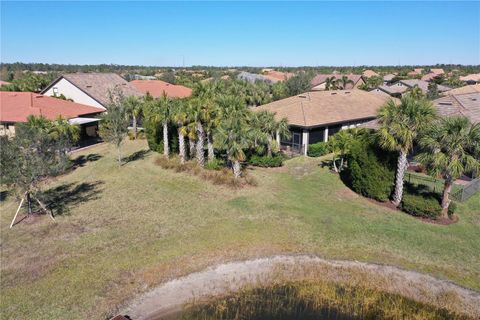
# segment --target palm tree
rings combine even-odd
[[[254,135],[256,144],[258,143],[265,144],[267,149],[267,156],[271,157],[274,138],[276,134],[277,130],[277,125],[274,118],[275,114],[267,110],[262,110],[254,115],[251,122],[253,131],[250,133]]]
[[[137,97],[133,96],[130,96],[125,99],[125,105],[127,109],[128,114],[132,117],[132,123],[134,134],[135,139],[137,139],[138,135],[138,128],[137,130],[138,119],[142,113],[143,105],[142,101]]]
[[[147,116],[149,120],[154,123],[161,123],[163,130],[163,148],[164,156],[168,158],[169,156],[169,146],[168,125],[171,120],[173,109],[172,102],[167,96],[165,92],[161,97],[153,100],[148,103],[147,112]]]
[[[288,119],[284,117],[279,121],[277,122],[276,129],[276,137],[277,135],[280,139],[279,140],[282,138],[286,140],[289,140],[291,137],[291,131],[289,130]],[[276,147],[280,148],[280,144]],[[277,142],[280,143],[280,141]]]
[[[66,154],[69,151],[72,145],[79,140],[80,136],[80,131],[79,127],[75,125],[71,125],[68,120],[60,116],[53,122],[53,126],[50,131],[49,134],[53,139],[58,141],[62,139],[64,146],[64,150]]]
[[[173,120],[177,124],[178,128],[179,149],[179,153],[180,159],[181,164],[184,164],[186,159],[186,153],[185,138],[188,134],[188,130],[187,123],[188,123],[187,104],[179,99],[174,101],[174,105]]]
[[[337,90],[338,88],[338,84],[336,78],[334,76],[326,78],[325,86],[325,90],[327,91],[332,90]]]
[[[442,217],[448,218],[448,210],[450,203],[449,197],[454,181],[459,178],[462,174],[469,172],[480,173],[480,161],[478,155],[480,151],[480,123],[472,124],[467,117],[459,116],[454,116],[441,119],[431,126],[429,131],[420,139],[419,143],[422,149],[421,153],[416,158],[426,166],[430,173],[436,176],[440,176],[444,178],[444,187],[441,204],[442,208]]]
[[[347,77],[349,76],[343,75],[341,79],[339,80],[340,84],[340,87],[344,90],[345,90],[348,84],[352,84],[353,87],[354,83],[354,82]]]
[[[220,103],[224,107],[222,111],[222,120],[216,133],[216,142],[220,148],[226,151],[228,160],[232,162],[232,167],[235,179],[241,178],[241,167],[240,162],[245,160],[246,156],[244,150],[250,147],[251,143],[248,122],[248,114],[249,112],[241,98],[234,96],[223,97]]]
[[[189,108],[189,114],[190,126],[189,124],[190,131],[194,131],[196,138],[195,144],[196,148],[195,152],[197,160],[197,164],[201,167],[204,167],[205,157],[204,152],[205,132],[203,123],[204,119],[204,113],[203,107],[204,99],[199,98],[195,98],[190,101]]]
[[[344,159],[350,148],[353,138],[356,133],[355,129],[351,130],[341,130],[330,138],[328,142],[329,145],[332,150],[333,156],[333,163],[334,169],[336,173],[342,171],[344,163]],[[336,156],[339,152],[341,161],[339,166],[337,169],[336,162]]]
[[[420,89],[418,85],[416,85],[411,88],[408,89],[407,94],[409,94],[412,98],[417,99],[421,99],[425,97],[425,96],[421,88]]]
[[[411,151],[417,137],[422,130],[428,127],[435,117],[435,110],[432,104],[428,100],[422,99],[416,99],[407,94],[401,99],[401,103],[398,105],[391,99],[379,110],[378,119],[381,128],[377,131],[379,143],[382,147],[389,150],[394,150],[399,152],[393,202],[397,207],[400,203],[403,196],[403,190],[404,174],[408,166],[407,154]]]

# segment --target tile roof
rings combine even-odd
[[[436,75],[440,75],[445,74],[444,70],[441,68],[433,68],[429,70],[431,71],[429,72],[436,74]]]
[[[391,97],[387,97],[360,90],[355,89],[351,90],[321,91],[313,91],[273,102],[253,109],[254,111],[269,110],[276,113],[276,120],[286,117],[290,125],[302,127],[311,127],[356,120],[372,118],[376,116],[378,109]]]
[[[407,92],[408,87],[404,86],[400,86],[392,85],[393,86],[381,85],[383,86],[379,86],[378,89],[384,92],[389,94],[393,94],[397,93],[398,94],[403,94],[406,90]],[[374,88],[373,90],[375,90]]]
[[[343,74],[317,74],[311,81],[311,86],[314,87],[326,82],[327,77],[328,78],[333,77],[338,80],[339,79],[340,79],[345,75]],[[352,74],[347,74],[348,79],[353,81],[355,86],[358,81],[362,79],[362,75]]]
[[[0,92],[0,99],[1,103],[0,114],[0,121],[5,122],[26,122],[28,116],[33,115],[38,116],[42,115],[48,119],[53,120],[61,116],[68,119],[86,115],[99,114],[97,113],[103,112],[98,108],[56,98],[29,92]]]
[[[110,91],[116,88],[120,88],[125,96],[142,96],[142,93],[117,74],[113,73],[74,73],[70,74],[64,74],[53,82],[41,92],[45,92],[62,78],[64,78],[70,82],[97,101],[104,106],[107,106],[109,102],[109,91]]]
[[[0,80],[0,86],[3,85],[7,85],[11,83],[9,82],[8,82]]]
[[[433,102],[437,109],[440,116],[445,116],[460,115],[465,116],[470,119],[471,123],[480,123],[480,92],[471,93],[454,95],[450,95],[434,100]]]
[[[168,97],[175,98],[182,98],[189,97],[192,93],[192,89],[181,85],[175,85],[159,80],[134,80],[130,82],[130,83],[141,92],[145,94],[148,92],[154,97],[161,97],[165,91]]]
[[[370,69],[363,71],[362,75],[365,77],[369,78],[371,77],[378,76],[379,74],[372,70],[368,70]]]
[[[417,85],[425,94],[428,90],[428,86],[430,84],[426,81],[417,79],[408,79],[406,80],[400,80],[399,82],[411,88],[412,87],[416,86]],[[450,90],[451,88],[446,86],[440,85],[438,85],[437,88],[439,92],[442,92]]]
[[[430,81],[438,75],[434,73],[427,73],[429,74],[424,74],[426,75],[422,76],[421,80],[424,81],[428,81],[426,82]]]
[[[460,94],[471,93],[480,92],[480,84],[475,84],[473,85],[468,85],[457,88],[452,89],[445,92],[445,94],[451,95]]]
[[[283,81],[288,79],[295,75],[293,74],[295,73],[283,72],[282,72],[274,70],[268,70],[268,69],[264,71],[263,75],[271,79],[279,81]]]
[[[394,74],[386,74],[388,75],[384,75],[383,78],[384,81],[391,81],[397,76]]]
[[[476,74],[470,74],[465,76],[461,76],[459,79],[462,81],[471,81],[480,82],[480,73]]]

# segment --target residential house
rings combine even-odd
[[[182,98],[189,97],[192,93],[192,89],[181,85],[176,85],[168,83],[164,81],[158,80],[134,80],[129,83],[132,85],[143,94],[147,94],[148,93],[154,97],[161,97],[165,93],[168,97],[173,98]]]
[[[336,90],[332,91],[313,91],[269,103],[253,109],[255,111],[268,110],[275,113],[276,120],[287,118],[290,130],[292,134],[291,139],[287,140],[282,140],[277,136],[277,141],[283,149],[290,149],[290,150],[307,154],[308,150],[308,145],[323,141],[328,141],[328,138],[342,129],[353,128],[376,117],[377,111],[389,98],[371,93],[361,90]]]
[[[445,94],[450,95],[462,94],[469,93],[473,93],[480,92],[480,83],[478,84],[468,85],[461,87],[452,89],[445,92]]]
[[[271,84],[272,84],[279,81],[277,80],[273,80],[263,75],[261,75],[243,71],[239,73],[237,77],[238,79],[252,83],[254,83],[257,81],[262,81]]]
[[[350,74],[346,75],[335,73],[331,74],[317,74],[311,81],[311,90],[315,91],[324,90],[326,89],[326,82],[328,78],[332,78],[332,77],[336,80],[340,80],[343,76],[347,76],[347,78],[353,82],[353,84],[349,84],[345,89],[349,89],[356,88],[361,85],[365,83],[364,79],[363,79],[362,75]]]
[[[439,75],[444,75],[445,73],[445,71],[441,68],[432,68],[431,70],[430,68],[430,73],[432,73],[438,76]]]
[[[412,77],[416,77],[422,75],[422,74],[424,70],[423,68],[416,68],[414,69],[407,74],[408,76]]]
[[[390,85],[394,80],[397,76],[394,74],[386,74],[388,75],[384,75],[383,78],[384,85]]]
[[[263,69],[262,71],[263,75],[269,79],[270,79],[275,82],[288,80],[290,78],[295,75],[293,74],[295,73],[284,72],[276,71],[272,69]]]
[[[399,87],[404,86],[408,88],[412,88],[416,86],[418,86],[422,91],[425,95],[428,91],[428,88],[429,82],[418,79],[407,79],[405,80],[401,80],[391,85],[392,86],[397,86]],[[437,85],[437,89],[439,93],[441,93],[449,90],[452,88],[442,85]]]
[[[434,78],[438,76],[437,74],[433,73],[430,73],[423,75],[421,78],[422,81],[426,81],[429,82],[433,80]]]
[[[0,80],[0,86],[4,85],[8,85],[11,83],[9,82],[8,82]]]
[[[480,123],[480,92],[473,92],[475,93],[470,93],[449,95],[435,100],[433,102],[437,109],[439,115],[443,117],[456,115],[468,117],[472,123]]]
[[[370,92],[382,95],[386,95],[399,98],[408,90],[408,86],[396,86],[394,85],[390,86],[385,85],[372,89]]]
[[[471,74],[464,76],[459,77],[460,80],[463,81],[469,85],[477,84],[480,83],[480,73],[476,74]]]
[[[26,122],[28,116],[32,115],[37,116],[43,116],[50,120],[54,120],[61,116],[67,119],[71,124],[80,125],[80,138],[84,140],[97,137],[98,123],[99,119],[94,117],[104,111],[99,108],[52,97],[29,92],[0,92],[0,100],[1,104],[0,113],[0,135],[14,136],[15,132],[15,126],[17,123]]]
[[[109,95],[111,91],[117,88],[122,92],[124,96],[142,96],[142,93],[117,74],[113,73],[73,73],[62,75],[45,88],[41,93],[48,96],[58,96],[62,94],[67,98],[81,104],[93,106],[98,108],[104,111],[109,103]]]
[[[368,70],[364,70],[362,74],[364,78],[367,78],[379,76],[379,74],[372,70],[366,69]]]

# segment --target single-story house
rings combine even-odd
[[[328,138],[342,129],[353,128],[376,117],[377,111],[390,97],[386,97],[361,90],[352,90],[316,91],[303,93],[295,96],[272,102],[253,109],[255,111],[268,110],[275,113],[276,120],[287,118],[290,130],[292,135],[288,142],[277,137],[277,141],[283,149],[288,149],[302,153],[307,154],[308,150],[308,145],[323,141],[328,141]]]
[[[378,87],[371,90],[370,91],[370,92],[383,95],[386,95],[399,98],[404,93],[408,90],[408,86],[396,86],[392,85],[392,86],[383,85]]]
[[[364,70],[362,74],[363,77],[367,78],[379,76],[379,74],[372,70],[368,69],[366,70]]]
[[[440,116],[447,116],[458,115],[465,116],[470,119],[471,123],[480,123],[480,92],[473,92],[475,93],[470,93],[449,95],[435,100],[433,102],[437,109]]]
[[[317,74],[311,81],[311,90],[315,91],[320,90],[325,90],[327,78],[332,78],[332,77],[336,80],[340,80],[344,76],[348,76],[346,77],[354,83],[352,84],[348,84],[346,89],[351,89],[356,88],[360,85],[364,84],[365,82],[362,75],[350,74],[346,75],[342,74],[335,73],[331,74]]]
[[[67,98],[71,99],[75,102],[99,108],[103,111],[109,103],[109,92],[118,87],[125,96],[143,96],[141,92],[117,74],[113,73],[73,73],[71,74],[65,74],[56,79],[43,90],[41,94],[49,96],[58,96],[62,94]]]
[[[480,73],[476,73],[478,74],[471,74],[464,76],[459,77],[460,80],[465,82],[466,83],[470,85],[480,83]]]
[[[161,97],[165,93],[168,97],[173,98],[182,98],[189,97],[192,93],[192,89],[181,85],[177,85],[171,84],[167,82],[159,80],[134,80],[129,83],[132,85],[143,94],[147,94],[148,93],[154,97]]]
[[[432,73],[438,76],[439,75],[444,75],[445,73],[445,71],[441,68],[432,68],[431,70],[430,68],[430,73]]]
[[[424,70],[423,68],[414,68],[413,70],[407,73],[407,75],[411,77],[415,77],[421,75],[422,75],[422,74]]]
[[[384,75],[383,78],[384,85],[387,85],[391,84],[396,77],[396,75],[394,74],[386,74],[388,75]]]
[[[426,81],[429,82],[433,80],[434,78],[438,76],[437,74],[433,73],[430,73],[423,75],[421,78],[422,81]]]
[[[272,84],[279,81],[278,80],[274,80],[263,75],[253,73],[242,71],[237,75],[237,79],[245,81],[252,83],[254,83],[257,81],[262,81],[271,84]]]
[[[412,88],[416,86],[418,86],[422,91],[422,92],[426,94],[428,92],[428,88],[429,82],[418,79],[408,79],[406,80],[401,80],[391,85],[392,86],[402,87],[403,86],[408,88]],[[445,86],[441,85],[437,85],[437,91],[441,93],[449,90],[452,88]]]
[[[294,76],[294,73],[284,72],[278,71],[271,69],[263,69],[262,72],[264,76],[270,79],[275,82],[288,80],[290,78]]]
[[[93,138],[97,137],[98,123],[99,119],[95,117],[104,111],[98,108],[82,104],[30,92],[2,92],[0,94],[1,109],[0,107],[0,135],[14,136],[15,132],[15,123],[27,122],[27,117],[31,115],[38,116],[43,116],[50,120],[54,120],[61,116],[67,119],[72,124],[79,125],[81,130],[81,139]]]
[[[473,93],[480,92],[480,83],[478,84],[468,85],[452,89],[445,92],[443,93],[450,95],[462,94],[469,93]]]

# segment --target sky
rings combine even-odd
[[[69,64],[116,64],[170,66],[212,65],[217,66],[298,66],[417,65],[443,63],[480,64],[480,2],[241,2],[9,2],[1,0],[0,62],[35,62]]]

